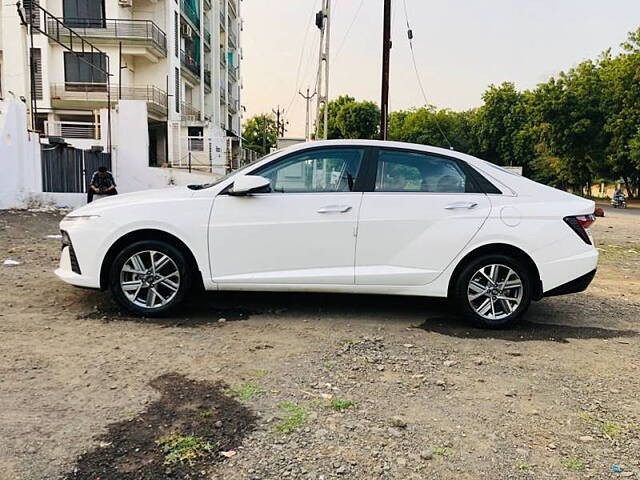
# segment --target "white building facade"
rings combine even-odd
[[[9,94],[25,100],[32,120],[31,128],[45,137],[61,137],[71,144],[83,148],[94,145],[118,147],[118,138],[113,135],[103,110],[109,105],[117,112],[119,100],[142,100],[147,107],[149,165],[199,168],[221,173],[239,164],[243,155],[241,140],[241,25],[240,0],[25,0],[22,13],[15,6],[4,2],[0,6],[0,96]],[[34,21],[47,35],[35,31],[32,39],[20,18],[29,17],[29,1],[33,1],[45,9],[34,8]],[[35,71],[31,82],[30,57],[34,59]],[[35,97],[35,116],[31,114],[32,97]],[[109,78],[102,70],[109,70]]]

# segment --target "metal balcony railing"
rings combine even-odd
[[[107,103],[107,83],[67,82],[60,84],[51,84],[51,98],[53,104],[58,101],[73,102],[82,102]],[[151,108],[162,113],[166,114],[168,102],[167,93],[160,89],[151,85],[139,86],[131,86],[114,84],[110,84],[109,89],[112,103],[116,103],[118,99],[131,100],[143,100],[147,102]]]
[[[200,23],[200,19],[198,11],[190,4],[188,0],[180,0],[181,9],[181,13],[182,11],[188,19],[192,22],[194,27],[199,31]]]
[[[220,13],[220,26],[224,29],[226,29],[226,15],[222,10]]]
[[[100,127],[98,123],[89,122],[45,121],[44,126],[45,136],[54,136],[66,138],[87,139],[100,139]]]
[[[237,15],[236,0],[228,0],[229,9],[237,18]]]
[[[220,103],[225,104],[226,102],[226,90],[221,85],[220,90]]]
[[[237,82],[237,67],[230,66],[229,70],[228,68],[229,77],[233,82]]]
[[[205,25],[204,30],[204,40],[206,44],[210,46],[211,44],[211,34],[208,28]]]
[[[200,112],[197,108],[190,104],[183,102],[181,104],[181,117],[183,121],[187,122],[200,121]]]
[[[67,18],[60,19],[52,17],[47,19],[47,33],[59,42],[72,45],[74,43],[72,31],[83,37],[92,38],[107,38],[123,40],[140,41],[148,42],[164,55],[166,55],[167,42],[166,35],[153,21],[149,20],[105,19]]]
[[[186,67],[189,71],[198,77],[200,76],[200,65],[199,61],[195,59],[188,53],[184,51],[180,51],[180,56],[182,65]]]
[[[204,9],[207,10],[211,10],[212,6],[212,5],[210,0],[205,0],[203,1]]]
[[[227,64],[227,56],[224,50],[222,49],[220,49],[220,65],[226,68]]]
[[[205,64],[204,71],[204,79],[205,85],[211,88],[211,70],[210,66],[206,65]]]

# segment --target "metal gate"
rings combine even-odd
[[[41,145],[41,152],[42,172],[43,192],[72,193],[86,193],[92,175],[101,165],[111,169],[111,154],[86,150],[81,150],[65,145]]]

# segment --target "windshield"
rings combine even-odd
[[[209,188],[219,184],[226,180],[232,176],[237,174],[253,166],[259,162],[272,156],[278,152],[273,152],[249,163],[238,169],[232,171],[212,182],[204,184],[193,185],[189,185],[188,188],[195,190],[199,190]]]

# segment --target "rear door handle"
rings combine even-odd
[[[351,210],[352,208],[351,206],[345,205],[328,205],[317,210],[317,213],[323,214],[334,213],[345,213]]]
[[[446,206],[444,208],[448,210],[463,209],[470,209],[475,208],[478,204],[475,202],[456,202],[458,203],[453,203]]]

